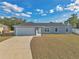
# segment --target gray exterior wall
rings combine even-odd
[[[41,28],[40,31],[41,29],[40,34],[61,34],[68,33],[72,33],[72,27],[68,25],[66,26],[17,26],[13,27],[15,28],[14,32],[15,30],[15,35],[36,35],[36,28]],[[46,27],[47,28],[49,28],[49,32],[45,32]],[[55,28],[57,28],[57,32],[56,33]],[[66,29],[68,29],[68,32],[66,32]]]
[[[54,34],[52,33],[57,34],[55,33],[60,34],[67,33],[71,33],[72,31],[72,27],[70,26],[55,26],[49,27],[45,26],[47,27],[42,27],[41,31],[42,29],[42,34]],[[45,32],[45,28],[49,28],[49,32]],[[55,28],[57,28],[57,32],[55,30]],[[68,29],[68,32],[66,32],[66,29]]]
[[[31,35],[35,35],[35,28],[33,27],[15,27],[15,31],[14,29],[15,35],[19,36],[23,36],[27,35],[27,36]]]

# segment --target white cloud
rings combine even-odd
[[[46,16],[47,14],[48,13],[50,12],[46,11],[42,10],[44,9],[37,9],[35,10],[39,13],[36,13],[42,16]]]
[[[13,4],[6,2],[2,2],[2,6],[3,4],[4,8],[7,8],[14,11],[18,12],[22,12],[23,10],[23,8]]]
[[[75,3],[78,4],[79,4],[79,0],[75,0]]]
[[[45,12],[42,10],[40,10],[39,14],[43,14]]]
[[[4,9],[3,10],[7,13],[11,12],[11,10],[6,8]]]
[[[66,8],[65,9],[65,10],[69,10],[75,12],[79,12],[79,0],[75,0],[75,2],[73,3],[68,4]]]
[[[66,17],[68,15],[63,15],[63,17]]]
[[[63,11],[65,9],[59,5],[56,6],[56,11]]]
[[[39,12],[39,14],[43,14],[44,12],[44,10],[42,9],[36,9],[37,12]]]
[[[20,16],[28,17],[28,18],[32,16],[24,13],[16,13],[15,16],[19,16],[22,17]]]
[[[48,14],[41,14],[41,16],[46,16]]]
[[[66,6],[68,7],[64,9],[66,10],[70,10],[71,11],[78,12],[79,10],[79,5],[75,4],[76,3],[72,3]]]
[[[20,16],[20,14],[16,13],[15,12],[15,16]]]
[[[48,11],[50,12],[48,13],[54,13],[54,10],[52,9]]]
[[[21,13],[21,16],[28,16],[24,13]],[[29,15],[28,17],[30,17]]]
[[[13,11],[5,6],[2,5],[0,6],[1,10],[2,10],[6,13],[11,13]]]
[[[77,12],[75,13],[79,12],[79,7],[78,9],[73,12]]]
[[[2,2],[0,8],[2,8],[3,11],[7,13],[11,13],[13,15],[11,16],[20,17],[26,17],[30,18],[32,14],[32,12],[29,12],[23,13],[24,8],[18,6],[7,2]]]
[[[41,9],[36,9],[37,12],[40,12]]]
[[[26,12],[26,14],[32,14],[32,12]]]
[[[22,16],[26,16],[26,14],[25,13],[21,13]]]

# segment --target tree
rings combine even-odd
[[[66,21],[63,23],[68,24],[69,23],[70,24],[75,28],[76,28],[79,20],[78,19],[77,14],[72,14],[70,18]]]
[[[78,18],[77,28],[79,28],[79,20]]]
[[[0,23],[5,25],[9,26],[10,29],[13,30],[13,25],[18,25],[26,22],[26,21],[15,17],[9,18],[4,17],[6,18],[2,19],[0,17]]]

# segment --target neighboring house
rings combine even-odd
[[[3,29],[3,25],[1,23],[0,25],[0,34],[1,34]]]
[[[27,24],[15,25],[14,27],[15,35],[36,35],[49,34],[57,34],[70,33],[72,32],[72,26],[63,24],[61,23],[25,23]]]
[[[8,26],[1,24],[0,25],[0,34],[5,33],[7,33],[9,30]]]

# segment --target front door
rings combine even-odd
[[[37,27],[36,30],[36,36],[41,36],[41,28]]]

